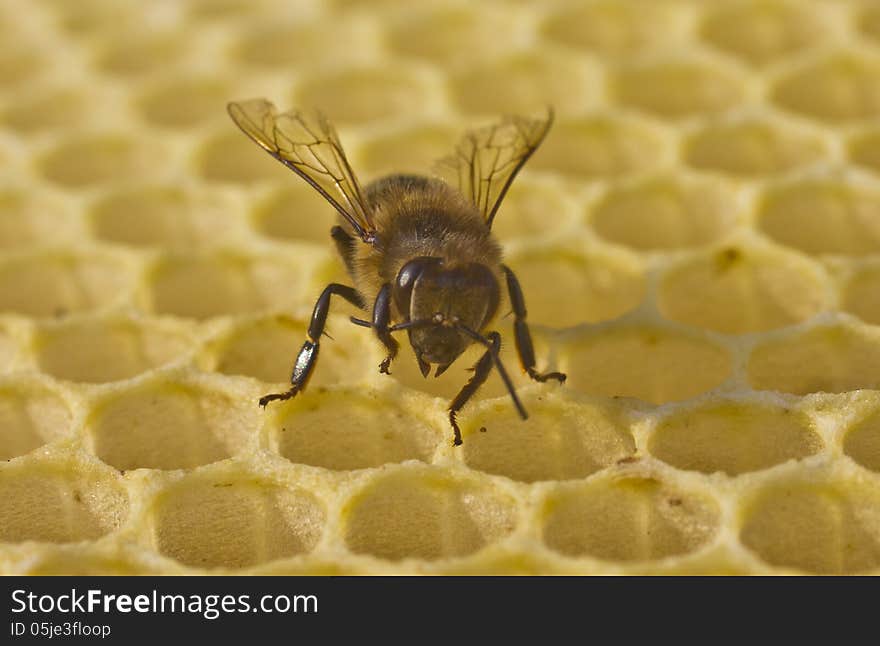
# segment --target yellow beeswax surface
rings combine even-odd
[[[0,572],[33,574],[242,573],[285,574],[701,574],[880,573],[880,8],[869,0],[572,0],[534,1],[200,0],[121,3],[114,0],[0,0]],[[499,318],[503,357],[530,417],[521,421],[495,374],[460,415],[464,445],[453,448],[445,409],[481,353],[473,347],[441,378],[424,380],[406,343],[388,376],[377,373],[384,351],[368,331],[348,323],[353,307],[334,304],[310,389],[291,401],[258,408],[258,397],[283,388],[322,287],[347,278],[328,234],[335,215],[314,191],[243,136],[225,114],[226,102],[264,96],[283,108],[320,108],[335,124],[363,183],[394,171],[428,173],[464,131],[510,113],[536,113],[553,104],[557,123],[509,192],[493,227],[525,292],[539,368],[566,371],[567,383],[536,384],[519,370],[509,317]]]

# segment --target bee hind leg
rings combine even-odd
[[[523,368],[534,381],[545,382],[550,379],[554,379],[560,382],[566,381],[566,374],[559,372],[540,373],[535,369],[536,364],[531,336],[526,319],[527,312],[521,287],[518,280],[512,271],[505,265],[501,265],[506,277],[510,300],[515,318],[514,323],[515,343],[520,361]]]
[[[293,366],[290,382],[292,387],[285,392],[266,395],[260,398],[259,405],[264,408],[270,401],[285,400],[290,399],[305,388],[317,361],[320,346],[319,341],[324,331],[327,316],[329,311],[331,296],[338,295],[360,308],[364,308],[364,301],[360,294],[354,288],[336,283],[332,283],[323,290],[314,307],[308,331],[308,338],[303,345]]]

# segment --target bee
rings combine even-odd
[[[488,329],[498,313],[504,284],[513,314],[516,349],[523,369],[534,381],[566,380],[561,372],[542,373],[537,370],[524,297],[517,277],[502,261],[501,247],[492,234],[492,223],[516,175],[541,144],[554,121],[551,107],[544,118],[508,117],[492,126],[466,132],[452,155],[440,162],[453,184],[439,178],[408,174],[392,174],[362,187],[348,161],[335,129],[322,115],[293,111],[280,113],[264,98],[228,104],[229,116],[248,137],[313,187],[341,216],[329,232],[354,285],[328,284],[316,301],[305,341],[294,363],[288,391],[264,395],[258,404],[290,399],[304,390],[316,364],[332,297],[339,296],[371,315],[367,318],[350,317],[354,324],[371,329],[388,353],[378,368],[387,375],[401,345],[393,336],[405,331],[423,377],[442,374],[474,342],[486,350],[473,368],[473,374],[447,408],[455,446],[462,444],[457,415],[496,368],[522,420],[528,416],[500,359],[501,334]]]

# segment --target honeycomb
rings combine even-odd
[[[817,574],[880,573],[880,5],[860,0],[567,1],[165,0],[0,0],[0,569],[3,573],[524,574]],[[256,399],[283,387],[322,286],[346,277],[328,236],[334,213],[308,186],[249,142],[226,116],[225,102],[262,96],[284,107],[319,107],[331,116],[364,183],[392,171],[428,172],[464,131],[512,112],[529,114],[555,105],[556,124],[503,203],[495,229],[524,288],[540,368],[567,371],[567,384],[535,384],[518,372],[509,318],[502,318],[503,355],[531,418],[522,422],[495,375],[461,415],[464,444],[453,448],[445,409],[480,352],[475,348],[439,379],[423,380],[407,348],[388,376],[377,374],[383,351],[369,332],[349,324],[350,308],[334,305],[315,377],[303,395],[261,411]]]

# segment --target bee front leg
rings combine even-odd
[[[288,400],[304,389],[311,375],[319,353],[319,341],[324,331],[332,294],[338,295],[360,308],[364,308],[364,301],[360,294],[354,288],[336,283],[332,283],[325,288],[315,304],[308,330],[308,339],[303,345],[298,355],[293,368],[290,381],[292,387],[285,392],[265,395],[259,399],[259,406],[264,407],[270,402],[276,400]]]
[[[456,396],[449,406],[449,419],[454,432],[453,445],[458,446],[462,444],[461,433],[456,417],[457,413],[463,408],[488,378],[494,363],[493,352],[497,355],[500,348],[500,335],[496,332],[491,332],[486,336],[491,345],[473,367],[473,375]]]
[[[512,271],[505,265],[501,265],[506,277],[509,295],[515,319],[514,323],[515,343],[520,361],[523,368],[533,380],[544,382],[552,378],[563,383],[566,379],[566,374],[559,372],[539,373],[535,367],[536,363],[532,341],[526,318],[527,312],[521,287],[518,280]]]
[[[380,373],[390,374],[389,368],[399,349],[399,343],[392,338],[390,329],[391,307],[391,285],[387,283],[381,287],[374,304],[372,316],[372,326],[375,331],[376,335],[386,348],[388,353],[379,366]]]

